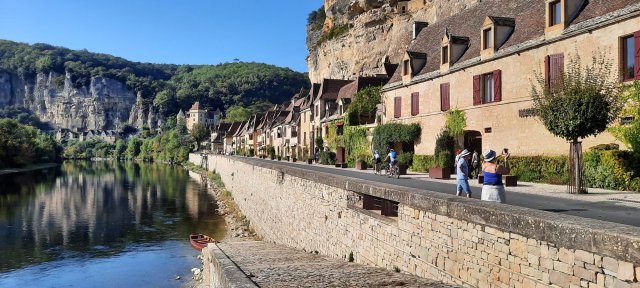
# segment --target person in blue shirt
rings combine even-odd
[[[385,161],[388,161],[390,165],[390,169],[394,167],[394,166],[397,162],[397,153],[393,150],[395,149],[390,149],[390,151],[387,156],[386,155]]]
[[[464,192],[469,199],[471,196],[471,190],[468,182],[470,169],[468,163],[469,159],[468,159],[471,154],[468,150],[464,149],[460,154],[456,164],[457,186],[457,190],[456,195],[459,196],[461,195],[461,192]]]

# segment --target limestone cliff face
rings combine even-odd
[[[143,116],[141,121],[128,122],[130,115],[139,110],[150,111],[149,107],[141,108],[136,106],[136,95],[127,88],[125,84],[113,79],[101,77],[92,77],[88,86],[84,87],[73,87],[71,79],[72,75],[68,72],[63,75],[52,72],[47,74],[41,73],[37,74],[35,79],[23,79],[14,74],[0,71],[0,108],[12,105],[24,106],[31,110],[43,121],[47,121],[59,128],[86,130],[92,129],[99,130],[107,130],[119,128],[124,122],[139,127],[147,124],[148,114]]]
[[[309,50],[307,61],[309,72],[309,76],[313,82],[319,82],[324,78],[349,79],[359,75],[367,76],[384,73],[383,62],[385,58],[392,63],[399,63],[402,59],[406,50],[413,38],[413,23],[417,21],[427,22],[431,24],[442,18],[455,14],[477,3],[482,0],[413,0],[409,1],[407,13],[402,14],[397,11],[397,0],[325,0],[325,12],[327,17],[322,31],[314,30],[311,26],[307,27],[307,46]],[[327,32],[338,25],[348,25],[349,29],[347,33],[333,39],[317,44],[323,33]],[[442,39],[433,39],[437,41]]]

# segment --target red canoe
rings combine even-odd
[[[196,234],[194,233],[189,236],[191,246],[195,249],[199,251],[201,251],[210,243],[214,243],[218,242],[215,239],[205,235],[201,234]]]

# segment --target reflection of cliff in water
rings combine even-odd
[[[187,171],[180,167],[160,164],[106,162],[67,162],[58,168],[0,178],[0,235],[0,271],[20,267],[26,264],[44,261],[55,258],[87,253],[92,256],[107,256],[121,251],[130,243],[150,243],[171,239],[184,239],[191,231],[203,231],[220,237],[224,227],[222,220],[215,215],[215,203],[205,191],[203,185],[189,179]],[[214,221],[214,225],[203,225]],[[204,221],[196,222],[200,217]]]

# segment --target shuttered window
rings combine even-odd
[[[473,81],[473,104],[476,105],[498,102],[502,101],[501,88],[501,70],[495,70],[493,72],[481,75],[474,76]]]
[[[445,83],[440,85],[441,111],[448,111],[450,108],[450,87],[449,83]]]
[[[640,31],[632,35],[622,38],[621,41],[622,50],[621,67],[623,81],[640,80]]]
[[[560,85],[562,85],[562,81],[564,69],[564,58],[563,54],[557,54],[551,55],[546,57],[545,62],[545,81],[548,88],[553,91]]]
[[[394,118],[400,118],[401,116],[401,97],[395,97],[394,100]]]
[[[411,94],[411,115],[414,116],[419,114],[419,93],[417,92]]]
[[[635,78],[636,80],[640,80],[640,31],[634,34],[634,72]]]

